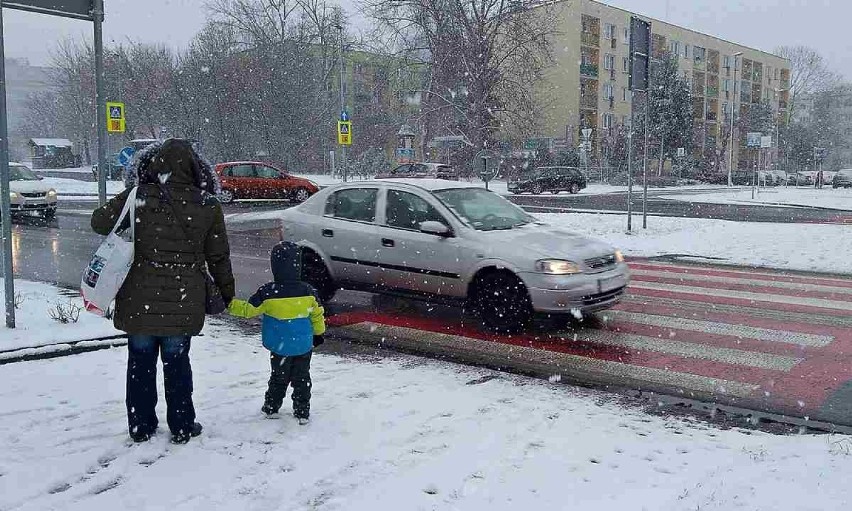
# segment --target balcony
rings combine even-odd
[[[596,78],[598,77],[598,72],[599,68],[598,65],[592,64],[584,64],[580,63],[580,74],[584,76]]]
[[[581,32],[581,44],[587,46],[595,47],[599,47],[600,35],[599,33],[585,32]]]
[[[580,108],[590,110],[597,110],[598,104],[598,100],[597,96],[589,95],[581,95],[580,100]]]
[[[718,87],[708,86],[706,88],[706,93],[707,97],[711,98],[715,98],[719,96],[719,91]]]

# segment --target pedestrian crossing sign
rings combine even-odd
[[[110,133],[123,133],[126,131],[125,108],[124,103],[118,102],[106,102],[107,124],[107,131]]]
[[[342,121],[338,121],[338,141],[339,145],[350,146],[352,143],[351,125],[351,121],[344,121],[340,120]]]

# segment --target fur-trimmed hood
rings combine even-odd
[[[171,138],[164,141],[153,143],[137,152],[128,170],[127,183],[131,187],[140,184],[163,184],[171,182],[177,184],[190,184],[208,193],[216,195],[221,191],[219,179],[212,167],[200,153],[194,143],[186,139]]]

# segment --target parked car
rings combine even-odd
[[[219,163],[214,168],[220,177],[222,190],[219,199],[224,203],[229,203],[239,199],[286,199],[299,203],[303,202],[319,191],[320,186],[308,179],[292,175],[273,164],[253,161]]]
[[[400,165],[389,171],[390,172],[380,173],[376,176],[377,179],[394,178],[427,178],[453,180],[458,180],[459,176],[458,171],[450,165],[441,163],[423,162],[415,162]]]
[[[852,169],[846,169],[838,171],[834,178],[832,184],[833,188],[852,188]]]
[[[40,182],[44,179],[36,175],[33,171],[23,164],[11,162],[9,166],[10,176],[10,201],[12,214],[19,214],[27,212],[41,212],[46,219],[55,217],[57,209],[57,192],[51,187]]]
[[[531,171],[522,173],[518,178],[508,181],[508,191],[515,194],[527,192],[534,194],[539,194],[546,192],[557,194],[563,190],[575,194],[587,186],[586,178],[580,170],[574,167],[538,167]]]
[[[816,171],[800,171],[791,177],[789,184],[797,186],[811,186],[815,184],[816,177],[817,173]]]
[[[340,288],[385,292],[452,302],[467,302],[489,328],[500,331],[518,331],[528,324],[535,312],[564,315],[590,312],[611,307],[619,301],[629,282],[629,272],[620,252],[608,244],[541,222],[499,195],[472,184],[445,180],[415,179],[387,179],[344,184],[324,189],[306,202],[282,213],[284,238],[303,246],[303,278],[315,287],[326,301]]]

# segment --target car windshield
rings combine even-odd
[[[458,216],[476,230],[485,231],[510,229],[537,221],[521,209],[495,193],[479,188],[459,188],[436,191],[435,196]]]
[[[38,176],[31,171],[28,167],[21,165],[12,165],[9,167],[10,175],[10,181],[34,181],[39,180]]]

